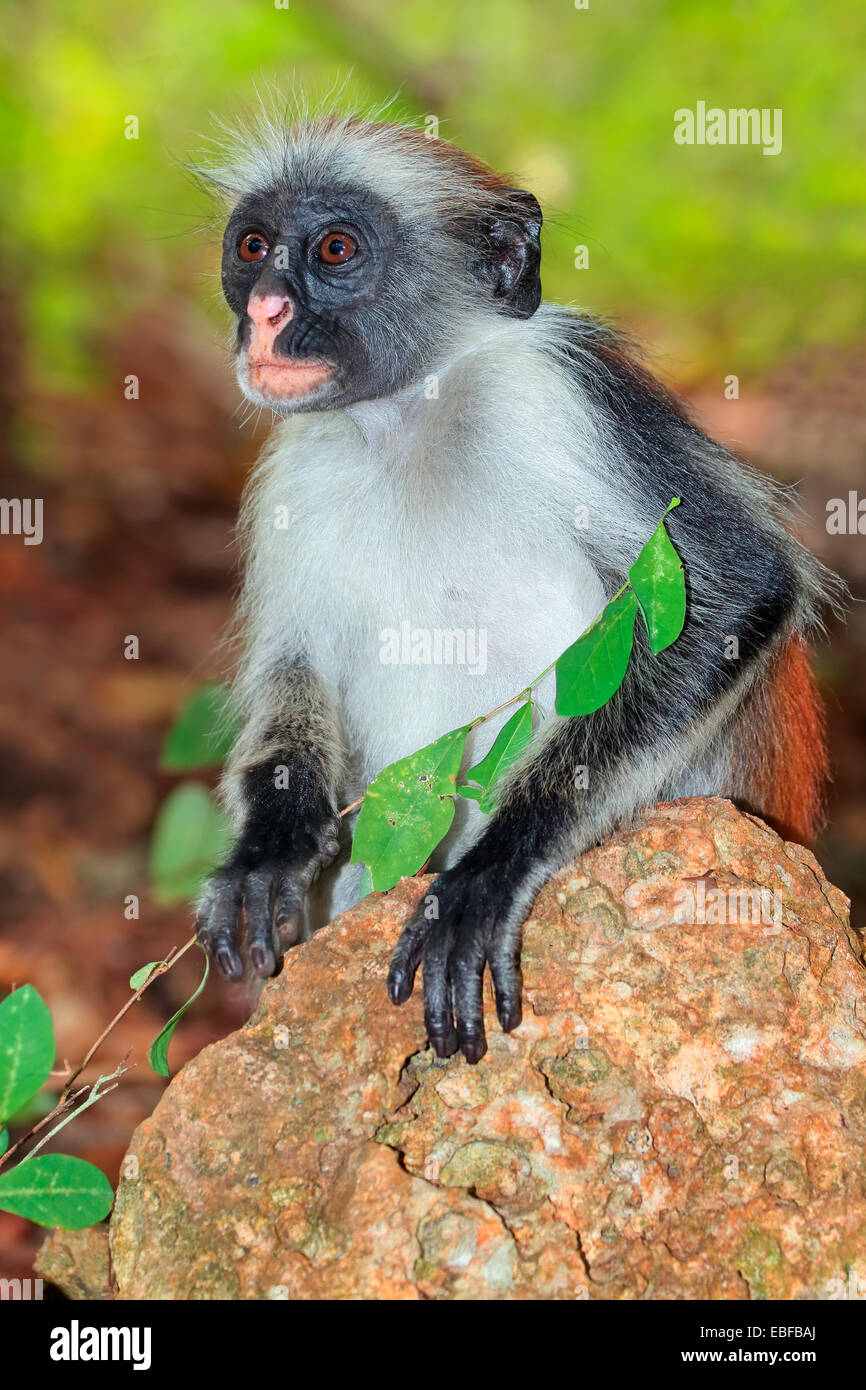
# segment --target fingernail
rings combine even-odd
[[[467,1063],[474,1065],[478,1063],[483,1057],[487,1051],[486,1040],[482,1039],[473,1039],[471,1040],[465,1040],[462,1044],[462,1051]]]
[[[445,1034],[434,1034],[429,1037],[430,1044],[438,1057],[443,1059],[451,1057],[457,1049],[457,1037],[456,1033],[453,1029]]]
[[[218,967],[223,974],[227,976],[232,976],[235,972],[235,960],[231,952],[226,949],[218,951],[216,959]]]
[[[273,970],[273,958],[270,952],[260,945],[255,945],[251,948],[250,955],[251,962],[255,970],[260,974],[271,974]]]

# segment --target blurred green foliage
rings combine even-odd
[[[9,163],[2,237],[14,279],[22,292],[32,359],[53,385],[86,381],[94,367],[93,336],[112,329],[138,304],[168,297],[217,306],[218,242],[207,200],[184,170],[211,133],[210,110],[229,117],[254,103],[254,85],[300,86],[317,98],[351,72],[350,92],[378,101],[396,92],[409,115],[438,115],[442,134],[512,172],[538,192],[547,210],[545,294],[628,319],[650,335],[677,377],[760,368],[816,340],[846,340],[863,329],[865,290],[866,9],[843,0],[809,4],[780,0],[590,0],[586,10],[566,0],[295,0],[282,9],[270,0],[77,0],[37,0],[4,10],[0,139]],[[682,147],[673,142],[673,112],[698,102],[727,107],[783,108],[784,149],[775,159],[756,146]],[[589,269],[574,269],[574,246],[589,247]],[[125,139],[124,121],[138,116],[139,139]]]
[[[178,713],[166,736],[161,757],[161,767],[167,771],[177,772],[220,766],[228,755],[239,731],[239,717],[232,708],[230,692],[224,685],[209,683],[200,687],[192,694]]]

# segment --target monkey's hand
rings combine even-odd
[[[245,829],[226,864],[215,872],[206,883],[198,903],[197,938],[225,977],[238,981],[245,973],[244,956],[252,973],[264,978],[274,974],[285,951],[301,938],[302,910],[308,887],[338,853],[340,821],[330,806],[306,807],[294,816],[284,818],[265,835],[259,826]],[[245,923],[244,942],[241,946],[241,918]]]
[[[428,1038],[438,1056],[447,1058],[460,1048],[469,1063],[479,1062],[487,1050],[483,1013],[482,986],[485,963],[490,965],[498,1019],[505,1033],[518,1026],[522,1017],[519,961],[521,928],[530,901],[524,892],[512,893],[505,874],[497,869],[474,870],[459,863],[439,876],[407,922],[393,955],[388,978],[390,1002],[400,1005],[410,997],[419,963],[423,968],[424,1011]]]

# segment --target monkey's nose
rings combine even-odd
[[[253,325],[252,340],[250,346],[250,356],[254,358],[261,354],[268,355],[271,351],[275,340],[282,328],[292,319],[294,311],[293,303],[288,295],[270,294],[251,297],[246,308]]]

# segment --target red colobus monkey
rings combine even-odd
[[[511,774],[492,818],[461,799],[452,829],[434,856],[436,918],[418,908],[395,949],[387,988],[394,1004],[405,1001],[422,962],[426,1029],[438,1056],[460,1049],[472,1063],[486,1052],[481,977],[489,964],[500,1025],[510,1031],[521,1019],[520,929],[542,882],[641,808],[677,796],[718,793],[763,816],[791,838],[809,841],[820,818],[826,767],[821,715],[806,648],[837,582],[788,532],[783,494],[704,435],[670,394],[627,355],[609,329],[585,314],[540,301],[540,205],[476,159],[417,130],[347,116],[270,126],[211,176],[233,202],[223,241],[222,284],[236,321],[236,373],[245,396],[279,416],[242,508],[247,570],[240,612],[245,647],[236,689],[245,720],[223,783],[238,835],[231,856],[207,883],[199,908],[199,939],[229,979],[274,973],[287,946],[357,900],[360,869],[348,864],[348,828],[337,815],[384,766],[511,697],[576,638],[616,590],[673,495],[684,500],[666,523],[685,564],[689,597],[686,627],[673,647],[653,657],[640,631],[625,682],[610,703],[586,718],[547,718]],[[382,663],[382,635],[406,622],[414,629],[484,632],[486,660],[469,665]],[[467,759],[478,760],[500,727],[494,718],[470,736]],[[553,705],[550,677],[535,691],[541,707]]]

